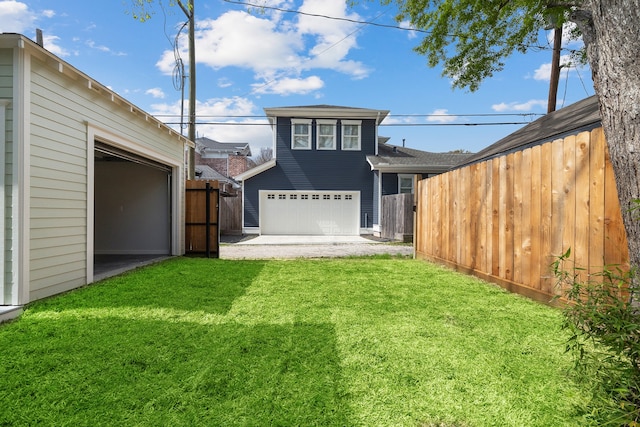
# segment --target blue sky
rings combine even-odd
[[[509,58],[503,71],[485,81],[476,93],[453,88],[450,79],[442,77],[440,68],[428,68],[424,57],[412,51],[423,35],[409,30],[406,25],[395,21],[397,10],[392,6],[380,6],[378,1],[361,0],[356,7],[348,7],[345,0],[252,0],[276,8],[404,28],[389,28],[268,9],[248,11],[247,7],[222,0],[195,0],[197,47],[197,117],[201,123],[226,123],[222,125],[198,124],[197,134],[224,142],[249,142],[254,152],[272,143],[271,129],[266,125],[263,108],[323,104],[390,110],[390,115],[380,128],[380,135],[390,137],[390,143],[428,151],[441,152],[459,149],[478,151],[524,125],[471,125],[477,123],[527,122],[546,112],[551,54],[551,48]],[[152,18],[144,24],[133,20],[130,0],[0,0],[0,32],[17,32],[35,40],[36,28],[43,29],[45,48],[164,122],[180,122],[181,92],[174,88],[172,73],[175,64],[173,44],[178,28],[187,20],[180,7],[169,7],[169,0],[154,1]],[[558,96],[558,108],[595,94],[589,69],[566,67],[561,77]],[[185,28],[177,48],[184,62],[188,63]],[[540,35],[539,45],[552,46],[550,35],[543,31]],[[490,114],[516,114],[495,117]]]

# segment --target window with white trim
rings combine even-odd
[[[341,122],[342,126],[342,150],[346,150],[357,151],[361,150],[361,121],[348,120],[344,120]]]
[[[414,176],[409,174],[398,174],[398,183],[399,193],[402,194],[409,193],[413,193],[414,191],[413,185],[414,181]]]
[[[291,119],[292,129],[292,137],[291,148],[295,150],[311,150],[311,119]]]
[[[336,150],[336,120],[316,120],[316,146],[317,150]]]

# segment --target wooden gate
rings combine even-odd
[[[217,181],[203,181],[187,180],[185,187],[186,191],[185,200],[185,216],[186,220],[185,227],[185,251],[187,255],[203,255],[207,257],[219,258],[219,199],[220,193]]]
[[[387,239],[398,240],[405,242],[411,242],[413,238],[413,226],[414,216],[413,201],[414,199],[413,194],[398,194],[382,196],[381,237]]]

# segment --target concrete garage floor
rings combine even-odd
[[[169,258],[169,255],[148,254],[150,255],[140,254],[124,254],[120,255],[94,255],[94,281],[98,281],[110,277],[120,274],[124,272],[163,260]]]

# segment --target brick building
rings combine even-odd
[[[195,161],[196,165],[204,165],[210,167],[225,177],[232,177],[242,173],[256,165],[251,158],[252,153],[248,143],[225,143],[216,141],[205,137],[196,138],[196,146]]]

